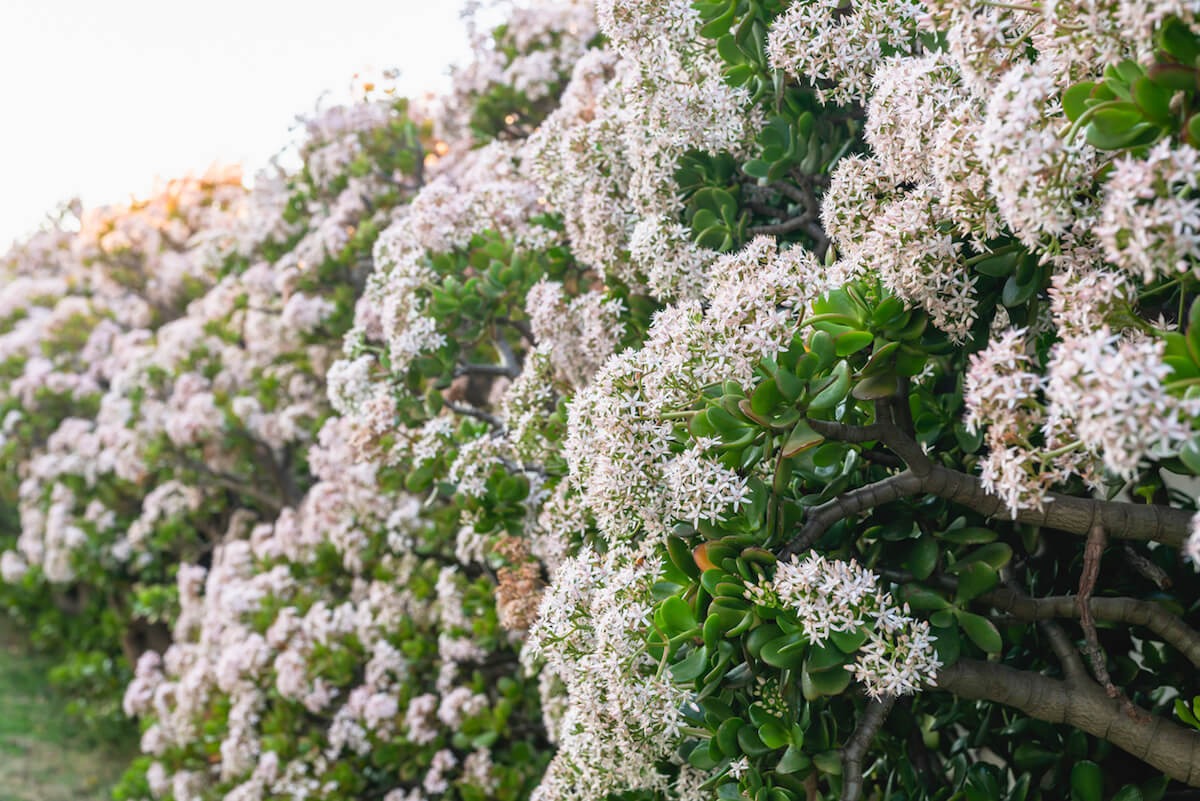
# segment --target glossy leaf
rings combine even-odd
[[[857,352],[870,345],[874,340],[874,335],[867,331],[849,331],[834,338],[836,356],[845,357]]]
[[[800,419],[793,428],[783,446],[781,451],[784,458],[789,458],[818,445],[824,441],[824,437],[813,430],[807,422]]]
[[[665,600],[660,606],[661,624],[671,637],[691,630],[697,627],[698,623],[689,605],[681,598],[674,596]]]
[[[812,758],[810,757],[797,747],[793,745],[788,747],[776,767],[776,772],[787,775],[808,769],[812,763]]]
[[[702,647],[693,650],[682,660],[671,665],[670,669],[672,677],[676,682],[685,683],[694,681],[705,673],[708,665],[708,648]]]
[[[986,652],[991,653],[999,653],[1002,648],[1003,642],[999,632],[991,621],[977,614],[959,610],[956,614],[961,628],[976,645]]]
[[[1104,801],[1103,784],[1103,776],[1100,766],[1090,761],[1083,761],[1074,765],[1071,771],[1070,781],[1071,791],[1071,801]]]

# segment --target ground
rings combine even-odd
[[[101,801],[109,798],[109,791],[129,762],[130,753],[107,744],[97,742],[81,734],[65,711],[66,700],[47,681],[48,661],[29,652],[20,639],[0,619],[0,801]]]

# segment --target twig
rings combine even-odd
[[[779,236],[801,230],[813,236],[814,231],[822,231],[807,214],[787,219],[781,223],[751,226],[746,229],[750,235],[758,235]]]
[[[494,344],[502,359],[504,365],[508,368],[510,377],[514,378],[521,373],[522,362],[504,336],[496,336],[494,339]]]
[[[1045,633],[1052,649],[1059,661],[1067,680],[1075,682],[1087,679],[1088,675],[1077,650],[1061,626],[1050,620],[1041,620],[1038,625]]]
[[[497,318],[499,322],[510,326],[520,333],[532,346],[536,347],[537,341],[528,323],[520,320],[515,320],[505,317]]]
[[[255,488],[250,480],[241,478],[216,471],[204,463],[194,460],[184,458],[183,462],[184,466],[204,475],[211,483],[257,501],[276,514],[288,505],[283,499],[271,495]]]
[[[775,206],[769,203],[747,200],[743,205],[750,210],[762,216],[778,219],[784,219],[788,216],[785,210]]]
[[[775,191],[797,203],[804,205],[806,209],[815,204],[815,199],[810,197],[801,187],[784,181],[778,181],[768,185],[768,189]]]
[[[1067,679],[1074,682],[1087,681],[1089,677],[1078,652],[1074,645],[1061,626],[1052,620],[1043,618],[1037,623],[1046,635],[1051,648],[1054,652]],[[1014,581],[1010,580],[1005,582],[1009,593],[1014,597],[1022,599],[1028,599],[1027,595],[1018,586]]]
[[[882,442],[908,465],[917,475],[923,475],[932,464],[920,445],[905,428],[912,426],[906,400],[883,399],[876,402],[876,422],[864,425],[852,425],[809,418],[807,422],[818,433],[830,439],[851,443]]]
[[[889,427],[881,422],[865,425],[852,425],[831,421],[808,418],[807,421],[814,430],[826,438],[848,443],[857,443],[882,441]]]
[[[465,363],[457,366],[454,371],[454,376],[471,375],[500,376],[511,378],[515,378],[519,374],[519,370],[514,371],[512,368],[504,364],[493,364]]]
[[[445,407],[456,413],[475,418],[487,423],[498,430],[504,430],[504,423],[498,418],[486,412],[469,405],[447,402]]]
[[[1138,573],[1151,582],[1160,590],[1169,589],[1172,585],[1172,581],[1163,569],[1151,561],[1128,544],[1124,544],[1122,550],[1128,562]]]
[[[754,184],[747,185],[761,195],[765,191],[776,192],[801,207],[802,213],[788,217],[787,213],[767,203],[748,201],[746,206],[760,215],[786,220],[778,225],[751,226],[746,231],[753,235],[781,235],[802,229],[814,241],[814,253],[822,259],[829,244],[828,236],[819,223],[820,207],[813,187],[821,183],[825,176],[797,176],[797,183],[779,181],[762,188]]]
[[[1093,674],[1108,696],[1119,700],[1128,715],[1135,716],[1137,713],[1132,703],[1113,682],[1106,665],[1107,656],[1102,647],[1091,611],[1090,602],[1099,575],[1100,565],[1107,542],[1107,535],[1102,525],[1091,528],[1084,549],[1084,559],[1076,605],[1079,612],[1080,625],[1084,633],[1085,645],[1084,651],[1091,665]]]
[[[549,474],[544,466],[535,464],[521,464],[508,459],[502,458],[498,460],[510,473],[523,473],[537,475],[548,478]]]
[[[861,452],[861,456],[868,461],[878,464],[882,466],[900,469],[905,467],[903,460],[891,453],[877,449],[866,449]]]
[[[304,495],[296,485],[288,468],[289,454],[285,445],[284,454],[285,463],[281,464],[276,460],[274,451],[270,445],[265,442],[254,437],[251,437],[257,453],[265,461],[267,468],[283,496],[283,500],[287,506],[295,506],[302,500]]]
[[[797,536],[780,550],[780,559],[786,559],[811,546],[837,521],[849,518],[861,512],[916,493],[921,489],[922,481],[908,470],[842,494],[823,504],[807,511],[804,524]]]
[[[919,476],[932,469],[933,463],[915,437],[914,426],[907,398],[907,383],[901,385],[901,393],[898,397],[884,398],[876,403],[876,416],[884,422],[885,432],[884,443],[904,461]]]
[[[842,750],[842,769],[843,779],[841,801],[857,801],[861,797],[863,785],[863,762],[865,755],[896,700],[895,695],[883,695],[879,699],[871,700],[867,705],[852,735]]]

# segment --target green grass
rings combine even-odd
[[[129,745],[98,742],[84,734],[66,712],[66,699],[49,684],[47,676],[50,664],[46,658],[31,653],[21,638],[14,633],[6,621],[0,619],[0,801],[101,801],[109,798],[110,790],[133,756]]]

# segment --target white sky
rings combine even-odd
[[[399,67],[401,91],[414,95],[447,87],[446,66],[467,59],[466,33],[458,16],[461,0],[0,0],[0,254],[15,239],[33,230],[58,203],[78,194],[87,206],[115,202],[149,192],[157,175],[167,178],[202,169],[213,161],[243,163],[249,176],[290,140],[288,131],[297,114],[312,110],[323,91],[345,98],[354,72]]]

